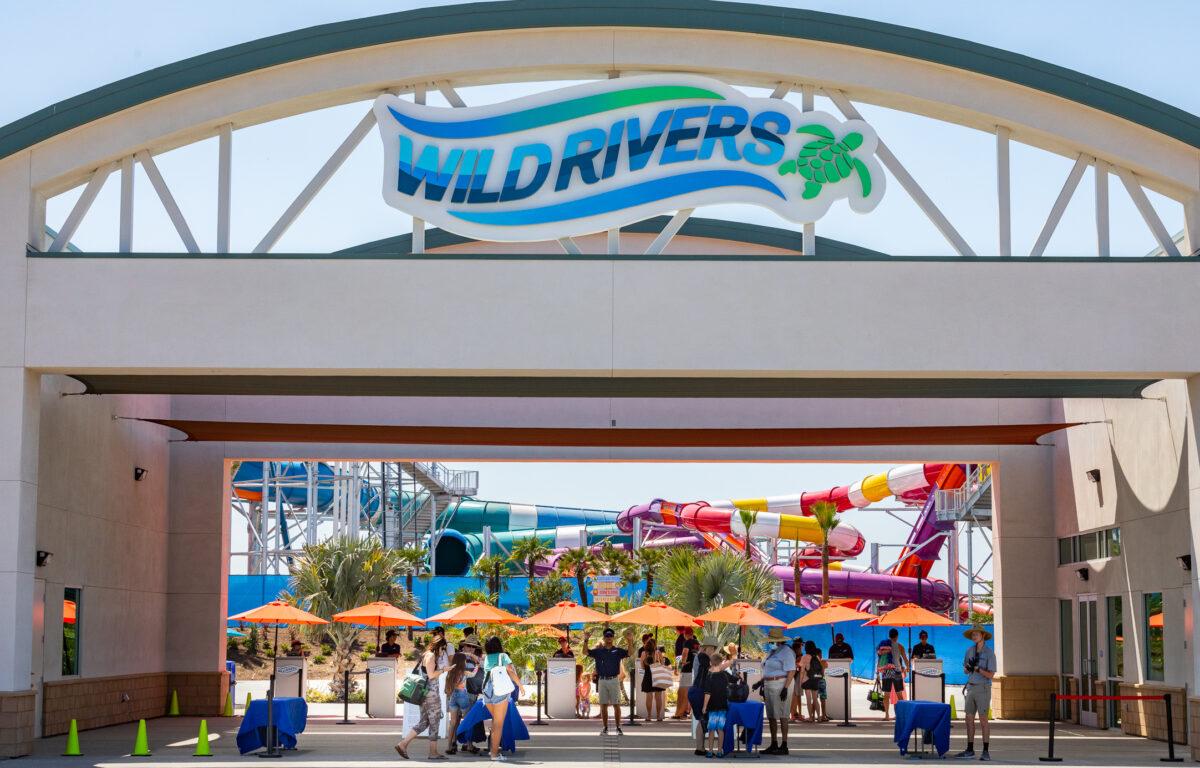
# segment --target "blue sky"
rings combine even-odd
[[[10,3],[0,30],[0,70],[6,73],[0,125],[81,92],[166,63],[260,37],[322,23],[424,6],[430,3],[359,0],[326,1],[165,3],[135,0],[100,3],[62,0],[54,3]],[[789,2],[777,4],[855,15],[934,31],[1030,55],[1137,90],[1193,113],[1200,113],[1194,69],[1181,65],[1200,28],[1200,2],[1161,0],[1140,6],[1104,0],[1010,0],[995,2],[865,0],[861,2]],[[861,465],[553,464],[481,465],[483,497],[527,502],[619,508],[657,496],[691,499],[790,493],[850,482],[880,467]],[[862,111],[978,252],[993,253],[996,244],[992,135],[863,104]],[[366,105],[355,103],[235,133],[234,250],[249,250],[364,112]],[[379,201],[380,147],[369,137],[281,242],[278,251],[325,251],[408,231],[410,220]],[[945,254],[949,247],[895,184],[882,204],[868,219],[837,209],[819,223],[817,232],[892,253]],[[1018,145],[1013,148],[1014,242],[1018,252],[1031,246],[1071,164],[1071,160]],[[158,163],[204,248],[213,248],[215,223],[215,142],[210,140],[160,156]],[[1087,255],[1094,247],[1090,170],[1050,244],[1049,254]],[[137,184],[136,248],[179,250],[179,241],[143,175]],[[1154,247],[1151,237],[1119,184],[1111,183],[1113,254],[1138,256]],[[109,183],[76,236],[79,246],[112,250],[116,240],[116,184]],[[905,526],[877,513],[852,513],[848,518],[876,541],[903,541]],[[767,213],[739,206],[713,206],[697,214],[782,225]],[[469,104],[496,101],[550,85],[463,90]],[[1183,221],[1177,205],[1150,195],[1170,231],[1175,232]],[[79,191],[51,200],[49,223],[61,223]],[[822,99],[817,108],[836,111]]]

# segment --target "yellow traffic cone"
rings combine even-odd
[[[227,717],[234,717],[234,712],[233,703],[231,694],[227,693],[223,709],[222,716]]]
[[[142,718],[138,724],[137,734],[135,740],[135,746],[130,756],[152,756],[148,744],[148,739],[146,721]]]
[[[987,711],[987,717],[990,722],[994,719],[993,716],[992,708],[990,706]]]
[[[250,691],[247,691],[244,710],[249,710],[252,700],[252,696]]]
[[[173,689],[171,695],[170,706],[167,715],[171,717],[178,717],[180,714],[177,692]]]
[[[198,757],[209,757],[213,756],[209,742],[208,729],[206,720],[202,719],[200,722],[197,745],[193,756]]]
[[[83,756],[80,747],[76,720],[72,719],[70,723],[66,746],[65,750],[61,756]]]
[[[950,718],[953,720],[957,719],[958,715],[957,716],[956,701],[954,695],[951,695],[949,703],[950,709]]]

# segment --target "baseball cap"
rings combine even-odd
[[[615,637],[615,631],[611,628],[605,628],[603,631],[603,637]]]

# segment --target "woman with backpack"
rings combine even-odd
[[[523,686],[510,657],[503,650],[502,643],[498,637],[492,636],[485,642],[485,682],[482,696],[493,722],[490,741],[490,757],[492,761],[507,761],[500,749],[503,732],[511,695],[514,691],[518,691],[518,696],[523,695]]]
[[[800,670],[801,679],[800,687],[804,694],[809,714],[809,718],[801,718],[805,722],[828,721],[819,698],[821,686],[824,676],[825,664],[815,643],[810,640],[805,643],[804,654],[798,663]]]
[[[430,760],[447,760],[446,756],[438,752],[439,729],[442,716],[441,699],[437,679],[447,671],[446,665],[439,665],[439,658],[445,650],[447,644],[443,636],[431,644],[422,656],[419,667],[427,681],[425,694],[420,704],[420,719],[410,731],[407,737],[395,745],[395,750],[405,760],[409,759],[407,749],[422,731],[428,731]]]

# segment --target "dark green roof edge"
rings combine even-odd
[[[1033,58],[960,39],[886,23],[807,10],[709,0],[608,0],[602,3],[574,0],[506,0],[499,2],[440,6],[327,24],[276,35],[214,51],[144,72],[59,102],[0,128],[0,159],[69,130],[148,101],[203,84],[293,61],[375,45],[444,35],[512,29],[610,27],[677,28],[717,30],[797,38],[869,49],[926,61],[1005,80],[1098,109],[1200,148],[1200,117],[1115,84]]]
[[[799,231],[749,223],[707,218],[689,218],[680,230],[678,235],[718,240],[725,240],[792,251],[796,258],[801,258],[802,235]],[[354,246],[334,252],[339,256],[412,253],[412,234],[406,233]],[[817,236],[817,252],[832,259],[861,258],[891,258],[886,254],[840,241]],[[431,229],[426,231],[426,249],[433,249],[476,242],[472,239],[440,229]],[[671,217],[656,216],[621,228],[622,233],[659,234]],[[514,244],[514,249],[519,249],[521,244]]]

